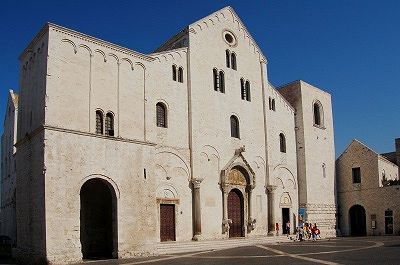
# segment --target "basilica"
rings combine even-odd
[[[48,22],[20,55],[20,88],[17,97],[11,90],[9,103],[18,106],[18,112],[11,112],[16,118],[3,138],[8,139],[8,133],[16,136],[3,148],[17,148],[12,152],[2,152],[5,158],[10,153],[15,161],[15,173],[2,173],[15,178],[14,186],[4,189],[15,190],[14,201],[16,255],[22,259],[45,259],[52,263],[69,263],[88,258],[127,258],[143,253],[154,253],[156,244],[165,241],[195,241],[241,237],[274,236],[277,223],[281,228],[280,233],[286,233],[286,223],[291,222],[291,233],[300,221],[317,223],[324,236],[336,236],[336,208],[334,182],[335,158],[331,94],[301,80],[275,88],[269,81],[267,69],[268,60],[232,7],[225,7],[187,26],[150,54],[145,54]]]

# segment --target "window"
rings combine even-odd
[[[280,152],[285,153],[286,153],[286,141],[285,137],[283,133],[281,133],[279,134],[280,146]]]
[[[272,110],[272,100],[270,96],[269,99],[269,110]]]
[[[232,52],[231,55],[231,67],[233,70],[237,70],[236,54]]]
[[[112,136],[114,136],[114,117],[112,113],[110,112],[109,111],[106,115],[105,124],[105,135]]]
[[[103,134],[103,113],[99,110],[97,110],[96,113],[96,134]]]
[[[164,104],[159,102],[159,103],[156,104],[156,121],[157,127],[162,127],[166,128],[167,126],[167,115],[166,108]]]
[[[181,67],[179,67],[178,72],[178,82],[183,83],[183,68]]]
[[[242,77],[240,81],[241,83],[241,98],[243,101],[246,97],[245,83]]]
[[[361,176],[360,167],[355,167],[357,168],[352,168],[352,175],[353,183],[361,183]]]
[[[230,68],[230,51],[228,50],[226,50],[226,67]]]
[[[219,91],[223,93],[225,93],[225,84],[224,73],[225,72],[221,71],[219,73]]]
[[[323,126],[323,112],[321,103],[318,101],[316,101],[313,105],[313,111],[314,121],[314,125],[321,126]]]
[[[239,122],[237,117],[233,115],[230,117],[231,131],[231,137],[238,138],[240,138],[239,129]]]
[[[393,234],[393,211],[389,209],[388,208],[385,212],[385,234]]]
[[[322,166],[322,170],[323,178],[326,178],[326,166],[323,162]]]
[[[219,83],[219,78],[218,71],[217,69],[213,69],[213,76],[214,90],[217,91],[218,91]]]
[[[275,99],[272,99],[272,110],[275,111],[276,110],[275,105]]]
[[[246,95],[246,99],[247,101],[251,101],[250,94],[250,85],[249,81],[246,81],[245,86]]]
[[[174,81],[177,81],[177,72],[176,65],[172,65],[172,76]]]

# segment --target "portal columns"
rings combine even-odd
[[[191,180],[193,187],[193,217],[194,223],[193,221],[194,227],[194,233],[193,240],[197,241],[199,237],[201,234],[201,210],[200,189],[200,185],[203,180],[203,178],[194,178]]]
[[[274,235],[275,233],[275,191],[277,187],[278,186],[270,185],[269,185],[265,188],[267,189],[268,207],[268,234],[270,235]]]

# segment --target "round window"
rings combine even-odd
[[[233,33],[229,31],[225,31],[223,34],[223,37],[225,41],[228,45],[232,46],[236,45],[236,39]]]

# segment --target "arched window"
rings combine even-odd
[[[323,126],[323,112],[321,103],[318,101],[313,104],[314,126],[315,125],[319,126]]]
[[[231,55],[231,67],[233,70],[237,70],[237,65],[236,54],[232,52]]]
[[[181,67],[179,67],[178,72],[178,82],[184,83],[183,82],[183,68]]]
[[[214,68],[213,71],[213,78],[214,90],[217,91],[218,91],[219,83],[219,79],[218,70]]]
[[[270,96],[269,99],[269,110],[272,110],[272,100]]]
[[[230,51],[228,50],[226,50],[226,65],[229,69],[230,67]]]
[[[247,101],[251,101],[250,94],[250,85],[249,81],[246,81],[245,86],[246,95],[246,99]]]
[[[172,76],[174,81],[177,81],[177,72],[176,65],[172,65]]]
[[[114,136],[114,117],[112,113],[110,112],[109,111],[106,115],[105,124],[105,135],[112,136]]]
[[[283,133],[281,133],[279,134],[280,146],[280,152],[285,153],[286,153],[286,141],[285,137]]]
[[[231,133],[231,137],[238,138],[240,138],[239,129],[239,121],[237,117],[233,115],[230,117]]]
[[[166,128],[167,126],[167,112],[166,108],[164,104],[159,102],[159,103],[156,104],[156,121],[157,127],[162,127]]]
[[[225,93],[225,84],[224,73],[225,72],[221,71],[219,73],[219,91],[223,93]]]
[[[275,111],[276,110],[275,107],[275,99],[272,99],[272,110]]]
[[[103,113],[99,110],[97,110],[96,113],[96,134],[103,134]]]
[[[242,77],[240,81],[241,83],[241,98],[243,101],[246,97],[245,83],[243,78]]]
[[[323,178],[326,178],[326,166],[324,162],[322,165],[322,168]]]

